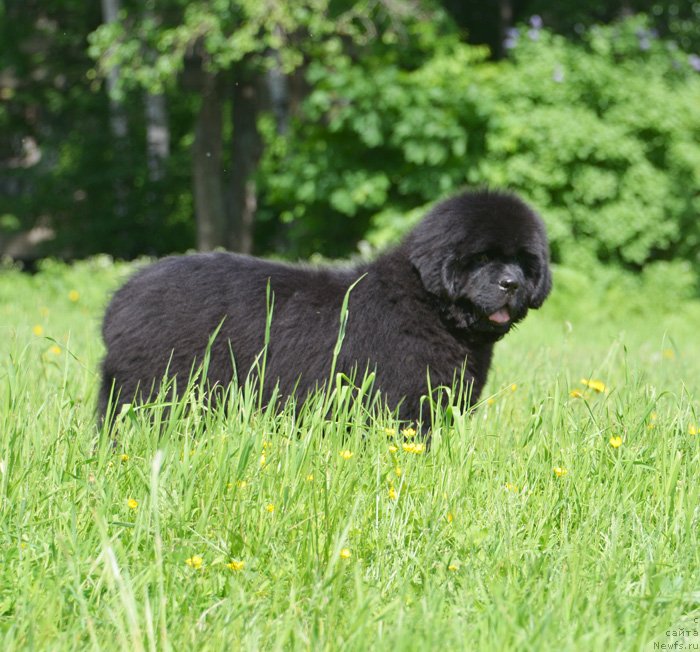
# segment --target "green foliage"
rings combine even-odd
[[[497,83],[483,87],[492,102],[487,158],[481,167],[481,180],[498,185],[505,184],[523,192],[542,209],[551,227],[556,255],[567,262],[588,256],[609,263],[636,268],[652,260],[678,256],[698,265],[697,252],[700,234],[696,217],[700,208],[696,189],[700,183],[700,116],[695,108],[700,104],[700,78],[688,63],[686,56],[658,40],[650,41],[648,49],[641,49],[638,35],[645,25],[641,20],[631,20],[615,26],[594,28],[586,37],[584,46],[576,46],[540,30],[537,40],[523,33],[512,63],[502,67]]]
[[[590,30],[582,44],[573,44],[542,29],[525,30],[519,38],[512,61],[492,63],[485,60],[485,52],[448,39],[416,68],[407,69],[371,58],[356,62],[340,56],[330,66],[317,62],[308,71],[314,89],[286,147],[272,147],[266,169],[267,200],[274,206],[293,206],[288,219],[299,222],[300,248],[317,245],[339,214],[355,219],[360,233],[369,225],[368,240],[379,245],[396,238],[413,223],[398,216],[465,185],[485,185],[518,191],[540,208],[549,226],[555,259],[583,268],[596,260],[634,270],[651,261],[680,257],[699,269],[700,226],[698,222],[700,173],[700,79],[684,53],[657,39],[641,49],[639,33],[646,28],[642,19]]]

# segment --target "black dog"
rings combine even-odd
[[[210,337],[220,327],[211,349],[207,378],[209,385],[227,386],[235,376],[241,380],[253,369],[264,346],[268,286],[274,301],[262,396],[268,397],[277,383],[283,397],[295,394],[302,399],[329,379],[344,297],[353,283],[358,282],[349,295],[347,329],[335,369],[350,375],[376,369],[375,387],[403,421],[420,421],[420,400],[428,391],[428,374],[431,386],[452,385],[463,367],[471,385],[470,402],[477,401],[487,378],[494,344],[532,308],[539,308],[551,290],[548,244],[544,227],[536,213],[515,196],[484,191],[462,194],[436,205],[403,242],[371,263],[348,268],[294,266],[226,253],[215,253],[167,258],[137,273],[115,295],[105,314],[103,333],[107,351],[103,364],[99,411],[104,419],[111,397],[116,408],[127,402],[145,400],[166,376],[176,379],[181,390],[196,364],[201,363]]]

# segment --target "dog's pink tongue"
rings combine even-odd
[[[510,314],[506,308],[502,308],[490,315],[489,316],[489,320],[496,323],[501,324],[506,323],[510,321]]]

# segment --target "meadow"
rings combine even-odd
[[[100,434],[94,419],[100,355],[99,322],[109,295],[134,267],[101,257],[70,266],[48,261],[35,276],[7,268],[0,271],[0,545],[0,647],[4,650],[279,650],[471,650],[607,650],[700,649],[700,481],[700,337],[700,303],[667,295],[662,288],[598,282],[566,270],[556,270],[553,298],[499,345],[483,402],[469,415],[455,409],[436,415],[432,449],[428,453],[387,415],[366,415],[341,383],[334,387],[332,418],[318,405],[299,415],[260,408],[253,393],[243,388],[229,396],[229,414],[195,405],[153,426],[159,409],[130,409],[121,415],[118,443]]]

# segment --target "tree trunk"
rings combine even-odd
[[[233,134],[231,145],[231,167],[229,188],[228,219],[229,226],[228,243],[231,250],[250,254],[253,249],[253,235],[254,219],[257,206],[257,194],[255,176],[262,152],[262,142],[257,126],[257,119],[260,107],[260,98],[256,75],[247,69],[244,64],[235,68],[236,79],[234,80],[232,110]]]
[[[498,4],[499,10],[499,42],[496,54],[498,59],[502,59],[506,56],[505,43],[508,31],[513,25],[513,7],[512,0],[499,0]]]
[[[121,101],[116,98],[116,90],[118,85],[120,72],[118,66],[109,70],[106,80],[109,100],[110,129],[113,139],[113,145],[117,159],[123,159],[126,155],[126,138],[128,134],[128,122],[126,112]],[[113,189],[115,197],[114,209],[116,217],[121,218],[126,217],[127,209],[127,187],[123,178],[117,177],[113,179]],[[101,0],[103,19],[106,24],[118,22],[118,14],[120,10],[120,0]]]
[[[195,204],[197,227],[197,246],[199,250],[208,251],[226,244],[226,217],[224,201],[221,164],[222,160],[222,104],[216,76],[201,70],[201,105],[196,121],[192,158]]]
[[[165,165],[170,152],[170,138],[165,98],[164,94],[155,94],[147,93],[145,99],[147,154],[148,175],[151,182],[157,182],[163,180],[165,173]]]
[[[267,93],[276,124],[278,134],[284,135],[288,132],[290,109],[290,97],[288,79],[283,69],[279,50],[272,50],[271,57],[272,64],[266,76],[267,89]],[[277,36],[282,37],[281,28],[277,25],[275,32]]]

